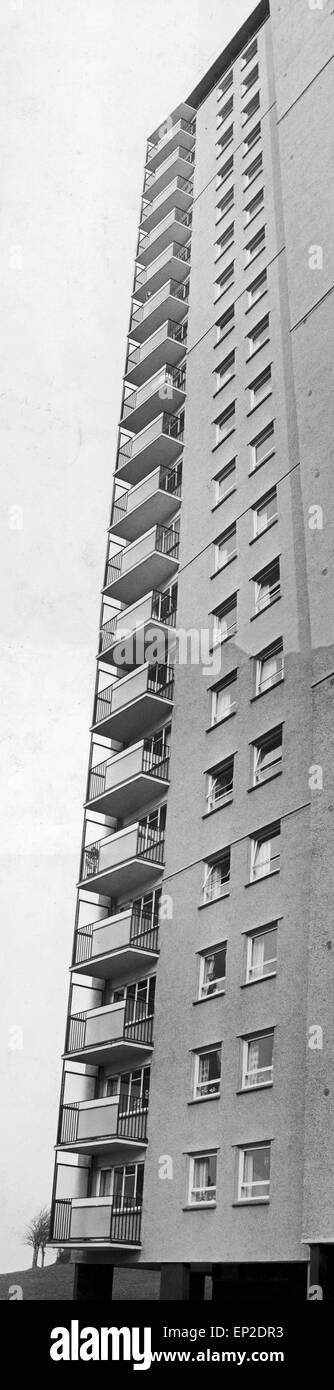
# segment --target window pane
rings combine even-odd
[[[203,968],[203,978],[201,988],[201,997],[207,997],[217,992],[225,979],[226,965],[226,945],[220,949],[207,955],[204,959]]]

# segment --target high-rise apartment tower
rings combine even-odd
[[[274,0],[260,3],[197,87],[148,139],[105,575],[61,1099],[53,1209],[52,1241],[75,1252],[77,1298],[119,1296],[130,1276],[157,1298],[219,1297],[234,1285],[306,1298],[307,1280],[334,1295],[334,1024],[333,537],[333,264],[331,258],[331,11],[325,0]]]

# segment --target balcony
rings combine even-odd
[[[134,390],[126,386],[123,407],[121,426],[128,428],[135,432],[140,431],[161,413],[162,405],[166,413],[175,414],[185,402],[185,370],[163,366],[153,377],[140,387]]]
[[[166,319],[171,319],[175,322],[180,322],[185,318],[188,308],[188,284],[180,284],[176,279],[166,279],[162,287],[143,304],[133,308],[129,336],[139,343],[143,342],[159,328]]]
[[[155,659],[160,664],[165,664],[171,641],[170,629],[176,626],[176,596],[154,590],[125,611],[118,612],[103,624],[100,631],[100,642],[98,656],[104,663],[129,668],[144,665],[147,648],[152,662],[152,642],[157,646],[160,640],[161,651],[155,653]]]
[[[57,1147],[64,1148],[70,1152],[100,1153],[104,1151],[112,1151],[113,1159],[130,1147],[134,1157],[136,1152],[140,1154],[147,1141],[147,1105],[144,1109],[141,1101],[131,1097],[130,1108],[128,1098],[120,1097],[108,1098],[63,1104],[60,1111]]]
[[[173,178],[168,187],[163,189],[161,193],[151,201],[147,201],[144,195],[141,215],[141,229],[150,232],[161,223],[168,213],[174,209],[183,212],[189,211],[193,200],[193,182],[189,175],[185,178]]]
[[[147,266],[137,265],[133,293],[134,299],[143,304],[159,290],[169,277],[181,283],[189,275],[190,259],[190,246],[178,247],[176,243],[171,243]]]
[[[183,446],[183,417],[171,415],[164,411],[149,425],[136,436],[121,443],[117,459],[116,472],[117,476],[132,484],[138,483],[150,473],[155,465],[161,464],[170,467],[179,455]]]
[[[143,266],[148,266],[172,243],[182,246],[189,242],[192,222],[192,212],[183,212],[174,207],[150,233],[140,230],[137,249],[137,258]]]
[[[156,523],[165,526],[179,509],[182,489],[182,462],[171,468],[161,467],[153,470],[143,481],[130,489],[116,492],[112,510],[110,529],[112,534],[130,542],[140,537]]]
[[[104,595],[129,605],[152,589],[173,581],[178,571],[179,553],[179,531],[177,527],[163,527],[159,525],[152,528],[145,534],[130,544],[108,561],[106,569]]]
[[[147,160],[147,165],[149,169],[155,171],[159,166],[163,160],[167,157],[180,145],[188,150],[193,149],[195,144],[195,136],[196,132],[194,119],[190,121],[182,118],[172,124],[160,138],[148,141]]]
[[[131,743],[134,738],[141,737],[155,725],[165,720],[171,713],[173,705],[174,681],[174,672],[173,667],[145,664],[97,693],[93,729],[99,734],[117,741]]]
[[[147,969],[156,962],[159,950],[159,921],[157,909],[148,910],[146,904],[130,908],[76,929],[72,967],[76,974],[92,976],[104,979],[111,977],[115,980],[131,971]]]
[[[138,821],[87,846],[83,849],[80,887],[95,894],[102,894],[114,899],[126,893],[129,897],[140,894],[153,880],[161,878],[164,858],[164,839],[162,833],[144,821]]]
[[[96,1247],[111,1246],[140,1249],[141,1208],[132,1204],[121,1207],[114,1207],[112,1198],[104,1197],[102,1198],[70,1198],[55,1201],[52,1216],[52,1243],[59,1246],[70,1244],[74,1247],[91,1245]]]
[[[141,1060],[145,1060],[153,1048],[153,1014],[132,999],[70,1015],[68,1023],[65,1054],[77,1061],[88,1062],[94,1065],[103,1066],[110,1062],[115,1063],[115,1068],[127,1064],[130,1068]]]
[[[180,177],[185,179],[190,178],[193,171],[194,159],[194,151],[188,149],[182,144],[177,144],[175,148],[160,164],[155,173],[148,169],[145,176],[143,193],[146,200],[153,201],[175,177]]]
[[[140,742],[102,762],[91,770],[89,777],[87,807],[97,812],[114,817],[126,818],[144,808],[159,796],[167,792],[169,775],[169,749],[164,746],[162,738],[158,736]]]
[[[147,381],[159,370],[164,366],[177,367],[184,358],[187,340],[187,326],[185,322],[177,323],[167,319],[148,339],[139,346],[129,348],[126,369],[127,385],[134,385],[138,386]]]

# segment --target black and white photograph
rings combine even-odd
[[[300,1371],[321,1356],[334,1302],[334,187],[333,110],[334,0],[91,0],[0,0],[2,349],[1,353],[2,785],[1,845],[2,961],[0,1303],[1,1328],[2,1350],[28,1336],[33,1374],[70,1362],[109,1362],[112,1373],[172,1374],[254,1364]]]

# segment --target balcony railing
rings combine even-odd
[[[155,529],[155,536],[152,536],[152,551],[155,550],[162,554],[171,556],[177,561],[179,557],[179,546],[180,542],[179,531],[174,527],[165,527],[161,525],[157,525]],[[123,571],[123,558],[129,548],[125,548],[122,552],[113,556],[107,563],[105,578],[105,587],[110,586],[118,577]],[[138,546],[138,541],[134,543]]]
[[[143,740],[143,745],[141,761],[141,766],[137,770],[168,781],[169,763],[169,749],[165,749],[163,756],[159,758],[155,750],[157,747],[153,738]],[[106,790],[107,783],[108,769],[115,759],[111,757],[94,767],[91,772],[89,779],[88,800],[93,800],[98,797]]]
[[[105,1130],[100,1134],[97,1130],[93,1135],[87,1136],[94,1140],[109,1137],[145,1142],[147,1135],[147,1107],[143,1107],[142,1100],[134,1098],[130,1099],[120,1096],[117,1107],[112,1102],[110,1106],[111,1122],[110,1136],[106,1134]],[[83,1103],[78,1102],[64,1103],[61,1108],[59,1120],[59,1144],[75,1144],[78,1139],[78,1133],[80,1110],[84,1109]],[[115,1119],[115,1108],[117,1108],[117,1115]]]
[[[142,207],[141,218],[142,223],[148,219],[168,197],[170,193],[170,187],[168,184],[152,202],[148,202]],[[193,194],[193,180],[186,178],[182,175],[178,175],[172,180],[175,193],[179,191],[184,193],[192,198]]]
[[[189,281],[180,282],[173,278],[168,280],[168,276],[163,286],[156,291],[152,296],[148,296],[144,304],[138,304],[138,307],[133,309],[130,327],[130,335],[146,319],[163,303],[169,295],[188,304],[189,294]]]
[[[136,945],[141,949],[154,952],[158,952],[159,934],[159,916],[157,910],[149,911],[138,907],[132,909],[131,916],[129,938],[131,945]],[[77,929],[74,941],[73,964],[75,966],[91,960],[93,953],[93,942],[94,932],[103,930],[103,917],[94,922]]]
[[[171,169],[171,179],[173,176],[173,164],[174,160],[179,159],[193,166],[196,158],[193,150],[188,150],[185,146],[179,145],[175,149],[171,154],[167,156],[166,160],[159,165],[156,171],[146,170],[144,181],[143,190],[144,196],[151,189],[153,185],[158,184],[160,179],[168,169],[169,162]]]
[[[136,608],[140,627],[140,612],[142,607],[143,615],[143,622],[156,621],[164,625],[172,627],[176,625],[176,617],[177,597],[171,597],[168,591],[152,590],[152,595],[149,601],[150,611],[146,612],[148,600],[145,604],[145,611],[139,602]],[[113,639],[117,637],[117,628],[119,623],[119,641],[124,636],[123,613],[118,613],[101,625],[100,636],[99,656],[102,657],[103,653],[113,647]],[[132,622],[134,637],[137,630],[137,620]],[[128,608],[127,615],[132,611]],[[130,626],[128,631],[133,631]]]
[[[134,283],[134,297],[137,290],[146,284],[154,274],[154,270],[155,262],[153,261],[149,267],[138,267]],[[175,250],[173,243],[171,243],[170,250],[170,254],[167,261],[166,257],[167,253],[164,252],[167,266],[170,258],[177,260],[186,264],[190,262],[191,253],[189,247],[185,247]]]
[[[134,390],[124,399],[122,411],[122,419],[124,420],[136,409],[151,398],[158,392],[162,400],[163,394],[170,394],[165,388],[171,387],[175,390],[184,391],[186,379],[185,369],[174,368],[170,367],[165,367],[152,378],[148,382]]]
[[[182,118],[180,118],[176,125],[169,128],[166,131],[161,137],[158,136],[154,139],[150,138],[148,142],[147,155],[148,160],[154,155],[160,152],[172,137],[174,132],[178,129],[194,136],[196,127],[194,119],[189,122]]]
[[[184,427],[183,420],[178,416],[171,415],[164,411],[161,416],[157,416],[157,421],[153,421],[150,425],[146,427],[147,432],[154,427],[158,435],[164,435],[179,440],[182,444],[184,435]],[[121,468],[123,464],[135,457],[148,445],[148,440],[151,441],[151,436],[143,430],[143,432],[132,439],[124,442],[121,446],[118,453],[116,464],[116,470]]]
[[[168,700],[173,700],[174,682],[174,668],[166,666],[162,667],[155,667],[153,666],[149,668],[147,682],[147,690],[150,694],[157,695]],[[100,692],[97,697],[95,715],[95,723],[105,720],[113,711],[115,691],[115,682]]]
[[[151,827],[146,821],[138,823],[136,858],[149,859],[152,863],[163,864],[164,846],[164,839],[160,831]],[[112,841],[114,836],[103,838],[86,846],[83,852],[82,875],[82,880],[88,879],[99,872],[101,851],[106,844],[106,840]]]
[[[181,497],[182,477],[182,465],[178,463],[173,467],[168,468],[166,465],[161,465],[158,474],[156,484],[156,489],[164,491],[175,497]],[[122,521],[127,514],[131,497],[132,489],[126,489],[118,495],[113,504],[111,516],[111,527]]]
[[[140,231],[138,240],[137,257],[140,260],[141,255],[147,252],[161,234],[164,228],[164,222],[168,224],[172,216],[179,225],[184,226],[190,230],[192,223],[192,213],[180,211],[177,207],[174,212],[166,217],[151,234]]]
[[[165,336],[182,344],[187,342],[187,324],[183,322],[179,324],[171,320],[167,320],[165,325],[163,325]],[[151,339],[147,339],[145,343],[131,350],[128,355],[125,375],[134,368],[147,357],[148,353],[147,351],[151,343]],[[161,335],[162,329],[156,331]]]
[[[141,1222],[141,1207],[132,1203],[118,1207],[105,1202],[105,1207],[108,1213],[108,1235],[98,1234],[98,1242],[111,1243],[123,1245],[132,1245],[140,1243]],[[80,1204],[73,1206],[73,1198],[55,1200],[52,1218],[52,1241],[57,1244],[62,1245],[71,1240],[80,1244],[94,1244],[94,1235],[71,1236],[72,1213],[79,1213],[81,1206],[83,1211],[89,1211],[89,1198],[86,1205],[84,1198]],[[103,1203],[99,1203],[99,1210],[103,1208]]]
[[[124,1040],[139,1042],[145,1045],[151,1045],[153,1036],[153,1014],[145,1012],[145,1006],[139,1004],[131,998],[126,1001],[123,1019],[123,1026],[121,1036]],[[84,1050],[86,1043],[86,1029],[90,1011],[84,1010],[71,1015],[68,1020],[68,1025],[66,1045],[66,1051],[70,1053]],[[95,1047],[99,1045],[99,1039],[94,1043]]]

